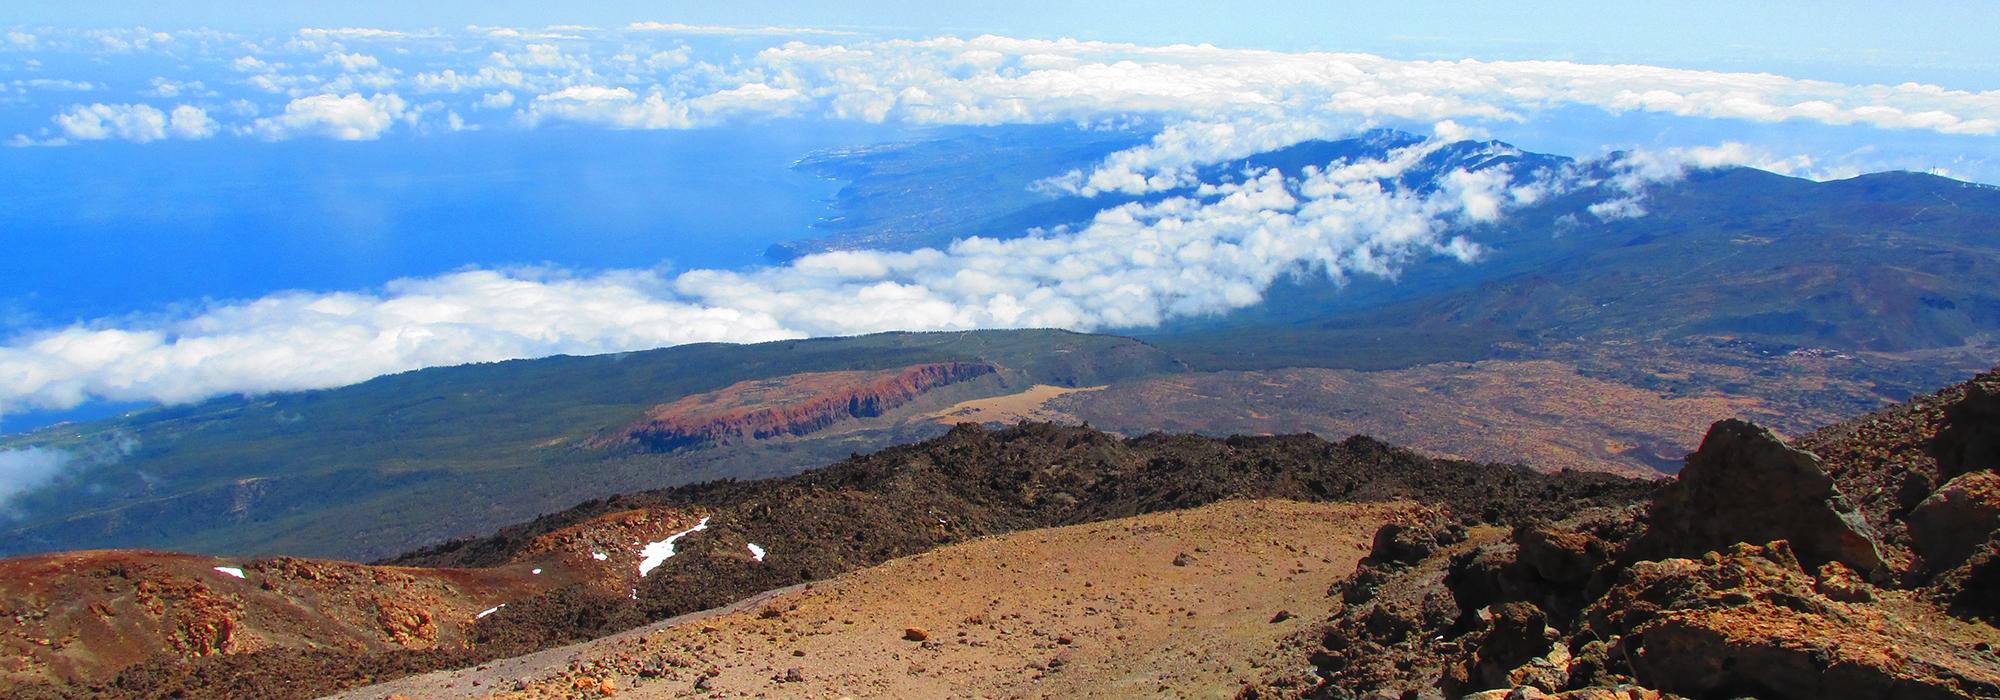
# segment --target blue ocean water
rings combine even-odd
[[[253,298],[284,290],[364,290],[401,277],[428,276],[472,266],[550,265],[579,272],[624,268],[738,268],[761,263],[769,244],[809,236],[843,183],[792,170],[792,162],[813,151],[906,138],[910,132],[882,126],[774,122],[690,131],[525,130],[400,137],[368,142],[309,140],[275,143],[229,138],[201,142],[91,143],[55,148],[0,149],[0,343],[40,330],[101,320],[192,313],[205,303]],[[147,404],[96,402],[68,410],[0,415],[0,435],[63,421],[106,417]]]
[[[362,143],[309,140],[275,143],[229,138],[201,142],[93,143],[65,147],[0,149],[0,256],[0,337],[94,319],[173,311],[202,301],[252,298],[276,291],[367,289],[399,277],[432,275],[470,266],[553,265],[580,271],[616,268],[734,268],[757,263],[770,243],[806,236],[841,184],[789,169],[794,160],[815,150],[895,139],[901,132],[889,127],[776,122],[692,131],[517,130],[402,137]]]

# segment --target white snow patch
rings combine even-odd
[[[543,570],[539,568],[535,568],[531,570],[531,575],[540,575]]]
[[[643,559],[638,565],[639,574],[643,577],[666,560],[675,555],[674,543],[679,539],[694,532],[706,529],[710,518],[704,516],[698,524],[687,530],[675,534],[664,540],[652,543],[645,546],[641,553]]]
[[[632,588],[629,595],[632,600],[639,600],[637,593],[636,588]]]
[[[241,579],[246,578],[242,569],[237,567],[218,566],[213,568],[214,571]]]
[[[764,561],[767,552],[761,547],[754,543],[748,543],[747,547],[756,561],[760,562]]]
[[[492,608],[487,609],[477,614],[475,619],[483,618],[496,612],[500,609],[506,607],[505,602]]]
[[[593,559],[600,561],[608,560],[608,556],[602,552],[593,552],[592,555]]]

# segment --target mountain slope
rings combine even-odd
[[[526,686],[507,697],[564,698],[611,683],[620,698],[681,697],[699,682],[722,695],[767,693],[789,697],[1205,697],[1233,694],[1260,666],[1292,663],[1288,637],[1331,611],[1325,590],[1352,571],[1381,524],[1410,518],[1413,503],[1343,504],[1266,500],[1224,502],[1198,508],[983,538],[892,561],[783,594],[734,613],[584,644],[543,659],[506,660],[361,688],[336,696],[340,700],[383,700],[388,697],[470,698]],[[912,627],[926,631],[923,642],[904,639]]]
[[[1309,436],[1222,439],[1159,435],[1127,440],[1084,428],[1031,425],[993,432],[966,424],[937,439],[862,456],[798,476],[754,482],[714,482],[593,501],[479,538],[414,552],[383,563],[402,571],[474,570],[535,585],[457,598],[432,619],[477,603],[493,611],[464,623],[463,644],[396,648],[328,644],[308,639],[204,655],[157,647],[155,660],[119,671],[115,678],[85,668],[64,676],[56,666],[40,667],[72,692],[148,696],[179,691],[197,696],[228,692],[248,697],[296,697],[385,677],[521,654],[729,603],[755,593],[823,578],[945,545],[990,535],[1189,508],[1238,497],[1354,502],[1414,499],[1478,518],[1507,522],[1560,516],[1585,506],[1628,503],[1655,488],[1652,483],[1599,474],[1540,474],[1521,467],[1432,460],[1360,436],[1335,444]],[[31,591],[49,581],[0,579],[0,599],[23,611],[45,606]],[[80,616],[94,601],[94,588],[67,581],[81,595],[65,608]],[[243,600],[212,572],[191,571],[226,600]],[[254,587],[273,564],[250,560],[240,564]],[[90,652],[26,646],[28,656]],[[398,599],[393,605],[420,609],[418,602]],[[67,574],[89,581],[89,569]]]
[[[366,559],[496,527],[608,494],[704,480],[782,475],[851,454],[941,433],[945,426],[914,418],[928,409],[1035,384],[1078,385],[1179,370],[1176,362],[1148,346],[1127,339],[1052,331],[997,332],[898,334],[740,345],[707,344],[592,357],[560,357],[421,370],[330,390],[220,399],[87,424],[59,426],[9,440],[5,447],[36,445],[105,459],[83,459],[62,479],[13,503],[0,554],[101,547],[150,547],[239,554],[277,553]],[[953,384],[881,416],[856,416],[820,433],[675,454],[638,453],[586,444],[601,432],[636,423],[654,406],[742,381],[826,371],[880,371],[940,361],[978,363],[996,368],[988,376]]]
[[[1203,368],[1260,368],[1276,366],[1376,367],[1383,363],[1486,358],[1504,343],[1540,344],[1577,338],[1651,340],[1720,336],[1794,347],[1893,352],[1994,342],[1991,328],[2000,327],[2000,297],[1984,282],[2000,276],[2000,189],[1914,173],[1883,173],[1822,183],[1734,167],[1690,172],[1683,180],[1650,186],[1643,194],[1643,216],[1603,221],[1585,210],[1611,195],[1594,189],[1557,197],[1465,234],[1490,250],[1478,263],[1415,265],[1393,282],[1361,278],[1343,287],[1308,278],[1280,284],[1260,306],[1216,321],[1191,323],[1143,335]],[[1244,333],[1266,333],[1284,340],[1248,357],[1229,350]]]

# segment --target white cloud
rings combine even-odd
[[[499,88],[523,88],[528,84],[525,72],[510,67],[498,66],[483,66],[465,73],[452,69],[417,74],[412,81],[419,92],[458,92]]]
[[[348,53],[335,52],[327,54],[322,62],[349,72],[377,69],[381,67],[380,61],[374,56],[360,53]]]
[[[806,35],[839,36],[853,36],[854,32],[816,28],[773,26],[736,26],[669,23],[647,21],[630,23],[625,29],[635,32],[654,32],[676,34],[703,35],[741,35],[764,36]]]
[[[265,98],[264,113],[277,112],[287,101],[324,95],[470,93],[453,108],[509,109],[480,101],[484,95],[515,94],[525,125],[571,122],[618,128],[683,128],[771,115],[920,124],[1079,123],[1138,118],[1169,127],[1153,145],[1061,182],[1079,191],[1143,191],[1182,180],[1188,165],[1226,154],[1244,154],[1379,123],[1447,123],[1466,136],[1561,109],[1592,107],[1610,117],[1631,112],[1768,123],[1805,122],[1951,134],[2000,135],[2000,91],[1967,91],[1922,84],[1854,85],[1770,75],[1553,61],[1410,61],[1359,53],[1277,51],[995,37],[883,40],[791,27],[737,27],[641,22],[602,42],[544,42],[532,33],[477,27],[454,33],[411,34],[371,28],[306,28],[282,41],[162,38],[142,29],[100,35],[129,44],[207,44],[196,60],[228,62],[249,86],[284,99]],[[693,34],[797,36],[769,49],[708,43],[707,51],[756,51],[746,55],[703,55],[681,41]],[[624,90],[630,99],[581,100],[578,89]],[[425,68],[407,75],[382,63],[393,53]],[[1800,173],[1828,172],[1823,162],[1787,165]],[[366,53],[342,45],[351,40],[369,40]],[[162,97],[175,89],[162,84],[151,93]]]
[[[690,101],[689,106],[698,111],[711,114],[753,113],[774,116],[788,115],[801,106],[806,100],[798,90],[790,88],[777,88],[761,83],[754,83],[705,95]]]
[[[1647,213],[1643,205],[1643,197],[1637,194],[1593,203],[1586,208],[1588,212],[1602,221],[1611,221],[1642,217]]]
[[[1622,194],[1586,207],[1589,213],[1604,221],[1642,217],[1648,212],[1644,205],[1649,188],[1657,184],[1679,181],[1690,171],[1736,166],[1756,168],[1776,173],[1824,181],[1860,174],[1853,166],[1822,166],[1808,155],[1776,156],[1760,148],[1733,141],[1706,146],[1653,149],[1638,149],[1612,154],[1604,163],[1610,172],[1607,184]]]
[[[212,136],[216,130],[216,124],[201,108],[188,105],[180,105],[167,112],[145,104],[99,104],[76,105],[53,119],[67,140],[95,140],[118,139],[142,143],[170,138],[200,139]]]
[[[662,298],[662,283],[653,272],[623,272],[579,279],[480,271],[392,283],[382,293],[284,294],[214,309],[180,323],[157,329],[70,327],[0,349],[0,414],[30,406],[59,407],[96,397],[175,402],[195,400],[222,391],[260,392],[340,385],[410,368],[541,355],[556,352],[588,353],[715,340],[748,341],[788,337],[771,320],[724,309],[710,309]]]
[[[88,82],[63,79],[35,78],[37,79],[19,79],[11,81],[10,85],[17,91],[37,90],[71,92],[84,92],[96,90],[101,87]]]
[[[374,28],[366,28],[349,27],[345,28],[302,28],[297,31],[298,36],[317,39],[373,39],[377,40],[407,38],[413,35],[404,32]]]
[[[537,96],[523,113],[523,119],[532,125],[548,121],[564,121],[629,129],[670,129],[689,128],[696,126],[689,107],[685,102],[668,98],[656,91],[643,98],[625,87],[577,86]]]
[[[72,458],[70,453],[59,449],[36,447],[0,450],[0,508],[4,508],[18,496],[34,490],[56,479],[67,471]]]
[[[163,77],[153,77],[147,90],[140,91],[143,95],[162,98],[172,98],[179,97],[184,94],[206,96],[211,96],[215,93],[208,91],[204,82],[199,80],[183,81],[173,80]]]
[[[345,95],[321,94],[292,100],[281,115],[255,120],[248,131],[266,140],[279,140],[307,136],[317,136],[341,140],[370,140],[378,138],[406,114],[408,104],[396,94],[377,94],[365,98],[356,92]]]
[[[179,105],[172,110],[169,116],[167,132],[176,139],[203,139],[213,136],[217,130],[217,123],[209,117],[204,109],[188,105]]]
[[[115,433],[66,449],[42,446],[8,449],[0,449],[0,515],[13,516],[16,499],[68,475],[91,468],[114,464],[132,454],[139,446],[139,442],[127,434]]]
[[[701,341],[748,341],[906,329],[1060,327],[1086,330],[1159,324],[1171,318],[1220,313],[1257,303],[1271,283],[1288,274],[1393,275],[1406,264],[1438,255],[1469,261],[1481,254],[1477,244],[1451,233],[1456,225],[1495,217],[1516,202],[1506,178],[1489,174],[1446,175],[1449,185],[1424,195],[1386,185],[1437,146],[1434,142],[1287,180],[1270,170],[1208,187],[1206,195],[1110,208],[1080,230],[1011,240],[965,239],[946,248],[906,252],[840,252],[809,256],[785,266],[745,271],[695,270],[672,277],[646,270],[568,277],[541,272],[476,271],[394,283],[380,293],[285,294],[215,307],[184,321],[153,327],[77,326],[46,332],[0,349],[0,413],[31,408],[61,408],[92,398],[181,402],[229,392],[261,392],[335,386],[418,367],[565,353],[609,352]],[[637,97],[602,89],[575,93],[581,101],[638,102]]]
[[[512,106],[516,100],[514,93],[505,90],[483,95],[479,104],[482,109],[504,109]]]

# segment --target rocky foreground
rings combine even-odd
[[[997,431],[964,424],[941,438],[861,456],[797,477],[753,482],[719,482],[592,501],[500,532],[401,556],[371,570],[325,562],[314,567],[360,571],[347,586],[300,581],[282,560],[257,560],[146,569],[148,583],[119,586],[120,567],[178,555],[138,552],[72,562],[34,577],[0,579],[0,607],[24,621],[20,635],[0,639],[18,663],[0,670],[0,690],[12,697],[221,697],[304,698],[432,670],[467,666],[583,641],[981,537],[1185,509],[1241,498],[1354,503],[1408,499],[1503,523],[1562,517],[1581,508],[1636,502],[1654,483],[1591,473],[1542,474],[1521,466],[1432,459],[1361,436],[1334,443],[1309,435],[1219,439],[1162,435],[1126,439],[1085,428],[1032,424]],[[508,581],[421,595],[371,582],[380,573],[426,579],[433,571],[454,581]],[[145,590],[169,587],[211,602],[198,617],[144,601]],[[270,620],[330,606],[342,608],[338,632]],[[98,609],[119,611],[121,623],[142,633],[92,634]],[[400,634],[409,618],[437,634]],[[222,563],[242,570],[244,579],[213,570]]]
[[[534,697],[778,695],[1203,696],[1359,698],[2000,698],[2000,385],[2000,372],[1791,442],[1743,420],[1716,422],[1675,481],[1661,483],[1428,458],[1366,438],[1151,436],[1133,439],[1040,423],[996,431],[965,425],[938,439],[886,450],[788,479],[705,484],[594,501],[483,537],[412,553],[372,567],[300,560],[226,561],[142,552],[66,555],[0,568],[0,601],[17,623],[2,689],[10,697],[311,697],[352,688],[361,697],[520,693]],[[264,617],[327,610],[332,627]],[[679,617],[748,599],[755,605],[698,619]],[[463,671],[371,688],[367,685],[453,667]],[[174,600],[201,600],[197,616]]]
[[[1313,697],[1704,698],[2000,698],[2000,538],[2000,372],[1788,443],[1758,426],[1733,420],[1716,423],[1678,478],[1644,506],[1593,509],[1553,521],[1517,524],[1505,538],[1482,542],[1449,516],[1419,527],[1385,526],[1358,573],[1335,590],[1341,609],[1317,631],[1310,671],[1276,675],[1243,692],[1256,697]]]

